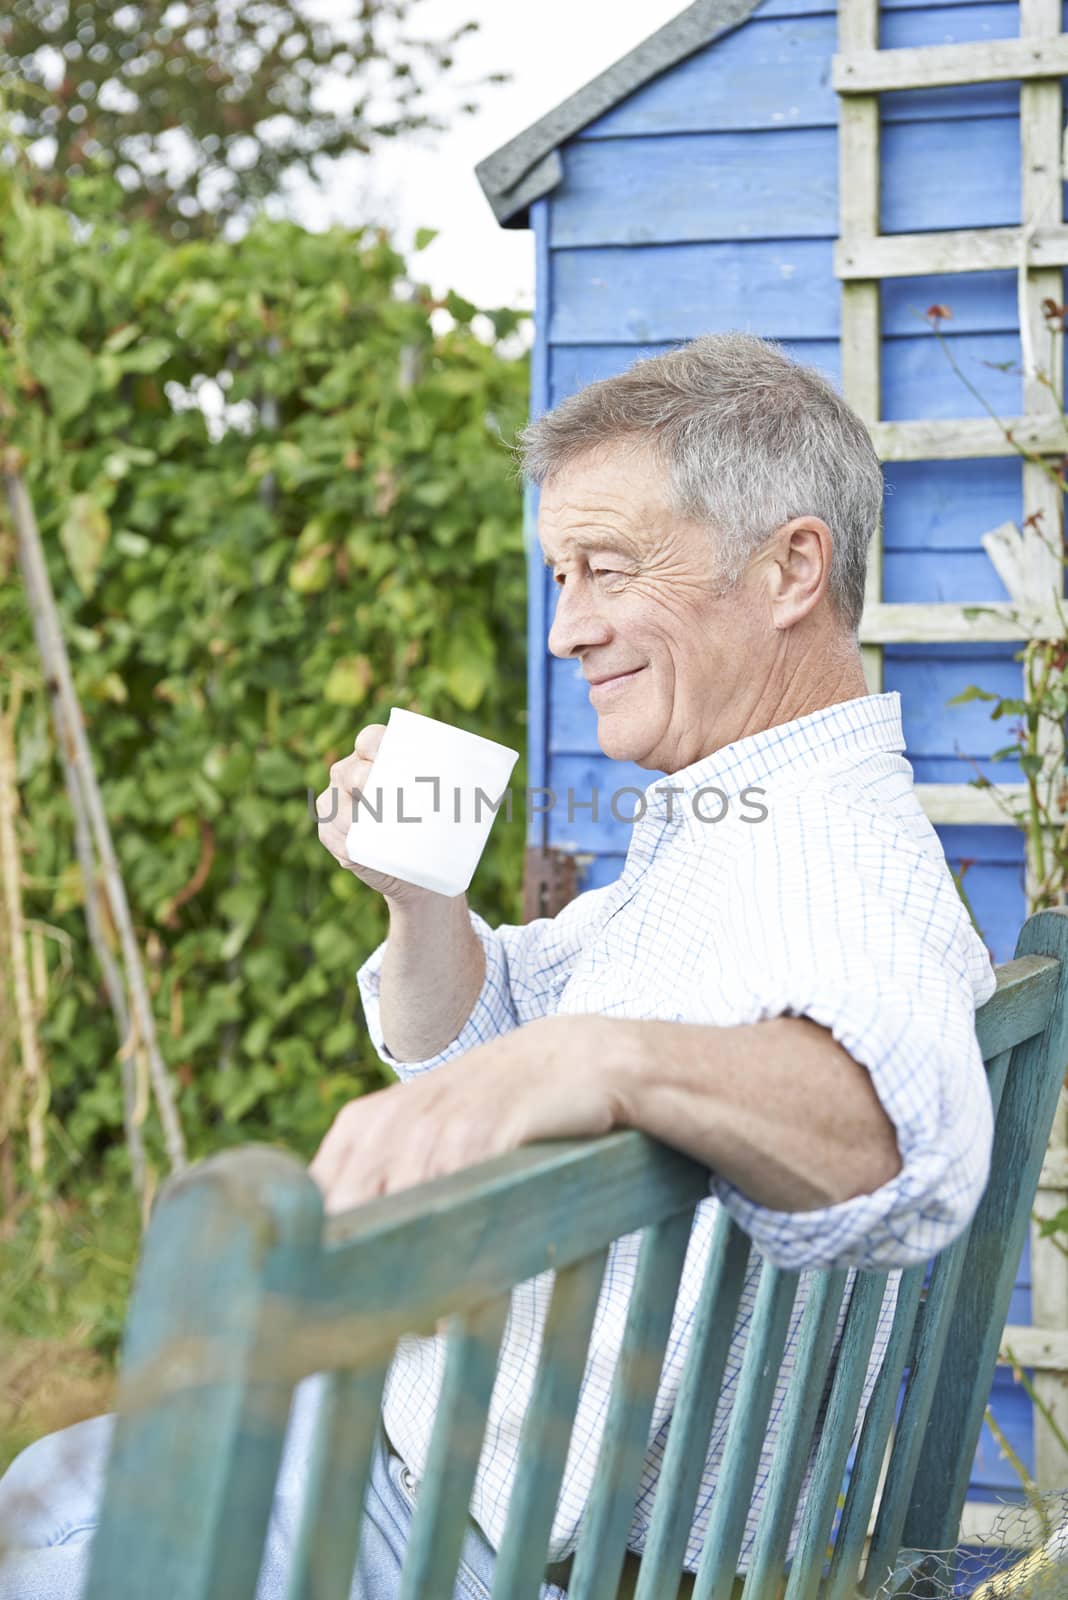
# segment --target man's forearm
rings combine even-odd
[[[466,896],[451,898],[430,894],[410,903],[389,902],[390,920],[389,935],[380,972],[379,1010],[384,1041],[391,1054],[400,1062],[420,1061],[439,1053],[459,1035],[479,996],[485,976],[485,956],[480,940],[471,925]]]
[[[876,1094],[869,1075],[826,1031],[806,1018],[782,1018],[751,1025],[725,1028],[668,1022],[581,1017],[566,1020],[591,1032],[588,1041],[571,1032],[570,1048],[605,1073],[616,1125],[635,1127],[695,1157],[759,1204],[780,1211],[816,1210],[873,1191],[899,1173],[901,1166],[895,1131]],[[567,1029],[561,1029],[559,1045],[567,1049]]]

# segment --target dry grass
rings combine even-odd
[[[13,1337],[6,1333],[0,1335],[0,1473],[20,1450],[40,1436],[111,1409],[115,1373],[110,1363],[88,1346],[88,1327],[62,1338]]]

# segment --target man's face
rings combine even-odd
[[[703,525],[678,518],[669,507],[663,471],[649,452],[626,445],[594,450],[572,463],[541,489],[538,536],[558,587],[557,607],[548,642],[554,656],[579,660],[598,719],[598,742],[607,756],[671,774],[741,736],[763,684],[776,640],[752,565],[728,595],[717,582],[714,537]]]

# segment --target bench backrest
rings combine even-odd
[[[212,1158],[170,1184],[152,1219],[128,1318],[115,1437],[87,1599],[245,1600],[253,1596],[293,1386],[308,1373],[326,1372],[329,1394],[320,1414],[291,1600],[345,1600],[356,1556],[359,1517],[387,1368],[398,1337],[449,1322],[446,1371],[405,1567],[404,1600],[446,1600],[451,1595],[511,1287],[552,1268],[555,1282],[493,1594],[513,1600],[537,1596],[606,1254],[613,1239],[644,1229],[633,1293],[595,1481],[568,1589],[571,1600],[607,1600],[616,1590],[693,1211],[708,1195],[707,1172],[683,1156],[631,1131],[596,1140],[544,1144],[359,1209],[324,1226],[318,1192],[297,1160],[259,1147]],[[976,1022],[998,1115],[991,1181],[970,1230],[932,1264],[902,1274],[888,1347],[857,1443],[832,1559],[826,1559],[886,1282],[886,1274],[819,1273],[808,1297],[773,1468],[744,1590],[745,1600],[872,1594],[901,1562],[901,1551],[953,1544],[1068,1051],[1068,909],[1032,916]],[[747,1238],[720,1213],[643,1558],[637,1600],[675,1593],[750,1250]],[[730,1596],[798,1276],[763,1264],[696,1590],[701,1600]],[[785,1555],[826,1384],[831,1384],[793,1561]],[[865,1567],[869,1523],[889,1442],[893,1442]],[[833,1341],[845,1295],[849,1305],[838,1351]]]

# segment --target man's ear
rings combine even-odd
[[[771,558],[768,564],[769,594],[774,625],[779,628],[789,628],[809,614],[826,594],[829,582],[832,550],[832,536],[827,525],[819,518],[807,516],[791,520],[776,531],[769,552]]]

